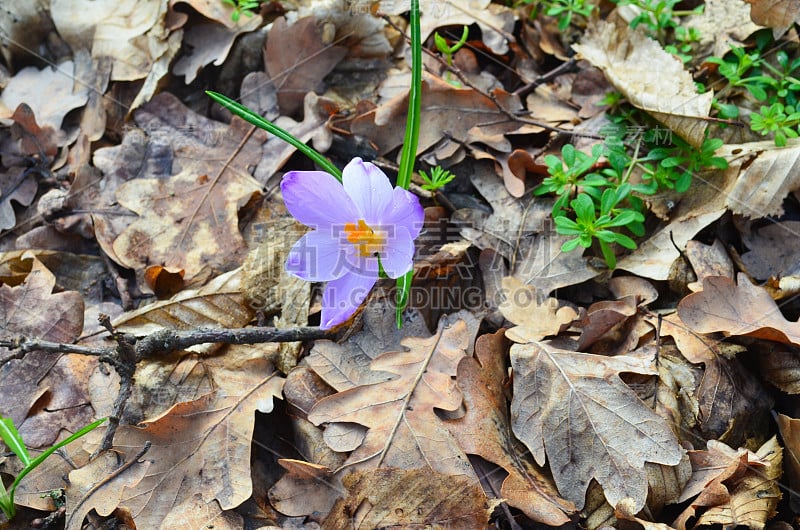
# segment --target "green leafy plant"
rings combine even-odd
[[[543,9],[546,15],[557,18],[559,31],[565,31],[577,16],[581,18],[583,23],[591,15],[596,6],[593,0],[521,0],[512,3],[513,7],[519,7],[525,5],[536,4],[536,8],[531,13],[531,18],[535,18]]]
[[[715,152],[723,145],[722,139],[705,139],[700,150],[696,149],[677,136],[672,147],[657,147],[651,150],[643,160],[656,160],[661,171],[661,176],[652,175],[658,183],[664,187],[680,192],[685,192],[690,187],[693,175],[707,168],[727,169],[727,162],[724,158],[715,156]]]
[[[565,235],[574,235],[575,237],[562,244],[562,251],[569,252],[578,247],[589,248],[597,240],[603,256],[609,268],[616,268],[616,256],[610,245],[615,243],[630,249],[636,249],[636,243],[629,237],[617,231],[610,229],[624,227],[633,223],[641,223],[645,220],[642,214],[630,209],[614,209],[630,192],[630,185],[626,184],[614,189],[605,189],[600,200],[599,217],[594,199],[587,194],[581,193],[569,203],[575,214],[575,220],[563,215],[555,217],[554,220],[558,233]]]
[[[435,191],[440,189],[453,180],[456,176],[455,174],[438,166],[432,168],[430,175],[423,170],[418,171],[424,182],[422,188],[429,191]]]
[[[222,0],[222,2],[233,7],[233,11],[231,14],[231,18],[234,22],[238,22],[242,14],[251,17],[254,15],[254,10],[258,9],[263,0]]]
[[[650,35],[663,43],[670,32],[680,27],[678,17],[702,13],[704,8],[703,4],[692,10],[675,10],[674,7],[682,0],[611,0],[620,5],[630,5],[638,8],[639,14],[630,21],[630,27],[635,28],[641,25],[646,28]],[[683,38],[687,39],[691,36],[686,33]]]
[[[600,197],[599,189],[609,184],[600,174],[593,172],[588,172],[597,162],[602,154],[603,146],[598,144],[593,147],[591,156],[577,150],[571,144],[567,144],[562,147],[561,158],[554,155],[545,156],[544,161],[548,168],[548,176],[534,190],[534,195],[554,194],[557,198],[552,210],[554,218],[566,207],[569,200],[579,190],[589,194],[594,197]]]
[[[793,106],[784,107],[782,103],[776,102],[769,106],[761,106],[760,111],[752,113],[750,117],[752,130],[759,133],[763,136],[770,134],[774,134],[774,140],[776,145],[780,147],[786,146],[787,138],[797,138],[798,134],[797,127],[800,122],[800,112],[796,112]]]
[[[693,57],[694,46],[700,41],[700,32],[695,28],[688,28],[681,26],[677,26],[674,31],[674,38],[675,42],[664,47],[665,51],[671,53],[681,59],[682,63],[687,63],[691,61]]]
[[[715,57],[709,57],[706,62],[719,65],[719,73],[727,79],[732,87],[744,87],[757,101],[763,101],[767,99],[767,90],[774,80],[767,76],[761,75],[760,69],[764,62],[759,51],[747,53],[743,47],[732,47],[730,56],[726,59]],[[756,75],[746,75],[752,73]]]
[[[448,45],[447,40],[437,32],[434,33],[434,40],[437,48],[445,57],[448,66],[453,66],[453,56],[467,41],[469,30],[467,26],[463,26],[462,34],[459,40],[454,44],[452,46]],[[452,79],[449,70],[445,74],[445,80],[455,86],[460,86],[459,82]]]
[[[21,480],[57,450],[83,436],[96,428],[106,421],[106,417],[88,425],[62,441],[50,447],[35,458],[31,458],[28,450],[22,438],[11,419],[0,416],[0,437],[6,446],[17,456],[24,466],[22,470],[15,478],[12,484],[7,490],[0,479],[0,508],[8,519],[13,518],[16,512],[14,501],[15,492]]]

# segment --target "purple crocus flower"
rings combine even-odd
[[[343,180],[341,184],[331,175],[321,171],[292,171],[285,174],[281,183],[283,199],[290,213],[299,221],[313,229],[302,237],[292,248],[286,262],[287,271],[301,279],[314,282],[328,282],[323,295],[321,322],[321,328],[328,329],[347,320],[362,303],[378,278],[380,265],[389,277],[398,278],[411,270],[414,253],[414,239],[419,235],[424,219],[424,211],[415,195],[404,189],[392,186],[387,176],[376,165],[354,158],[343,170]]]

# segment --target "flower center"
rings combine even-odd
[[[347,241],[353,244],[358,250],[360,256],[364,257],[368,257],[381,252],[385,244],[385,232],[378,230],[376,233],[363,219],[359,219],[357,223],[346,223],[344,230]]]

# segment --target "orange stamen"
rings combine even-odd
[[[353,223],[346,223],[344,230],[347,241],[353,244],[358,250],[361,257],[368,257],[381,252],[385,244],[385,234],[381,231],[374,231],[363,219],[359,219],[357,224]]]

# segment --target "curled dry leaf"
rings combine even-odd
[[[457,420],[448,421],[448,427],[465,453],[477,455],[502,467],[509,473],[501,485],[500,496],[512,506],[521,510],[533,520],[551,526],[560,526],[570,521],[569,515],[575,511],[575,505],[561,498],[551,480],[525,454],[524,448],[512,437],[506,392],[504,387],[507,375],[505,350],[507,346],[501,330],[493,335],[482,335],[475,344],[475,356],[463,358],[458,367],[458,381],[464,395],[466,414]]]
[[[499,308],[505,318],[518,326],[508,329],[505,333],[506,337],[518,343],[525,343],[540,340],[547,336],[554,336],[564,329],[579,316],[573,307],[562,306],[556,298],[546,298],[546,294],[532,286],[524,284],[514,277],[506,277],[502,279],[503,293],[503,300],[500,304]]]
[[[631,356],[606,357],[561,349],[550,341],[511,346],[511,362],[514,373],[514,390],[511,408],[513,432],[531,451],[537,463],[543,466],[547,458],[560,494],[582,508],[590,479],[596,479],[603,488],[607,500],[613,505],[626,498],[632,498],[637,512],[644,506],[647,495],[647,478],[644,469],[645,461],[674,466],[682,459],[683,451],[667,422],[645,405],[619,377],[620,372],[657,374],[651,362]]]
[[[743,526],[753,529],[763,529],[768,519],[774,516],[781,493],[778,481],[782,473],[782,450],[775,437],[771,437],[755,454],[744,449],[734,450],[720,441],[710,440],[706,451],[689,451],[694,473],[683,496],[683,501],[700,493],[672,525],[679,530],[686,530],[689,519],[696,516],[693,527],[720,524],[727,528]]]
[[[773,35],[776,40],[791,27],[794,22],[800,21],[800,0],[746,0],[751,6],[750,16],[753,22],[759,25],[773,28]]]
[[[800,139],[788,139],[786,147],[777,147],[773,141],[754,142],[745,144],[730,144],[723,146],[717,154],[731,161],[726,173],[735,176],[735,184],[726,194],[725,204],[732,212],[753,218],[780,216],[783,212],[783,201],[789,193],[800,188]]]
[[[134,467],[148,465],[140,481],[127,485],[117,492],[108,481],[119,464],[106,470],[106,478],[91,477],[91,487],[70,477],[73,487],[81,494],[75,499],[79,506],[93,508],[100,498],[110,504],[109,494],[119,501],[117,506],[127,508],[139,528],[160,528],[165,518],[177,508],[192,499],[195,493],[200,492],[203,505],[212,511],[218,502],[223,511],[238,506],[252,494],[250,475],[250,453],[256,410],[271,412],[274,397],[281,397],[283,380],[265,359],[256,359],[244,363],[215,380],[225,385],[192,401],[177,403],[163,414],[136,427],[127,425],[120,426],[115,437],[115,453],[128,462],[149,442],[153,445]],[[78,529],[82,518],[69,518]],[[99,439],[99,434],[89,440]]]
[[[686,70],[680,60],[664,50],[658,42],[646,36],[642,28],[632,29],[618,16],[613,22],[593,20],[586,35],[579,45],[573,46],[584,58],[603,71],[610,82],[634,106],[645,111],[697,148],[702,145],[708,117],[713,97],[712,90],[700,95],[697,91],[691,73]]]
[[[732,279],[724,277],[707,277],[703,282],[703,291],[686,296],[678,305],[678,314],[681,320],[694,331],[701,333],[708,333],[720,331],[733,335],[746,335],[762,339],[785,343],[800,345],[800,324],[787,321],[782,315],[779,308],[766,290],[751,283],[744,274],[739,274],[737,284]]]
[[[787,455],[787,461],[786,470],[791,488],[789,491],[789,499],[793,510],[797,513],[800,502],[800,498],[797,493],[800,482],[800,420],[781,414],[777,414],[777,422],[780,432],[781,437],[784,442]]]

